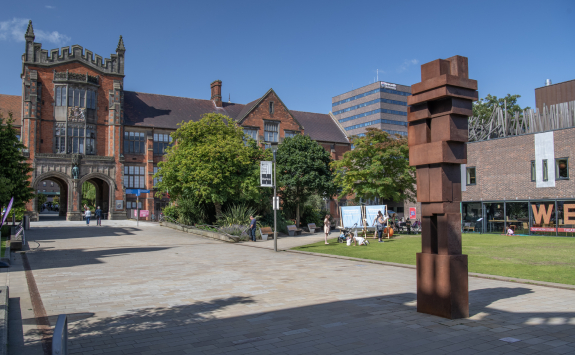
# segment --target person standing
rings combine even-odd
[[[86,208],[85,212],[86,224],[89,226],[91,216],[91,212],[89,208]]]
[[[330,215],[328,214],[326,214],[324,220],[324,226],[325,240],[325,244],[327,245],[329,244],[327,240],[328,235],[330,234],[331,226],[330,219],[329,221]]]
[[[250,232],[250,237],[252,242],[256,242],[256,218],[255,218],[252,216],[250,216],[250,228],[249,226]]]
[[[382,237],[384,226],[388,218],[389,217],[384,217],[381,211],[378,211],[378,215],[376,217],[374,221],[374,223],[376,226],[377,233],[379,241],[379,242],[383,242]]]
[[[95,216],[97,220],[97,225],[100,226],[101,226],[102,210],[101,211],[100,207],[99,205],[95,211]]]

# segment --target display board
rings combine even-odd
[[[341,216],[342,224],[344,228],[352,228],[357,223],[357,228],[361,228],[363,224],[362,223],[362,213],[361,206],[346,206],[341,208]]]
[[[369,227],[374,227],[374,221],[377,216],[379,211],[381,211],[384,216],[386,215],[387,211],[387,206],[385,205],[368,205],[370,206],[365,206],[366,224]]]

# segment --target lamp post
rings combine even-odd
[[[273,182],[274,192],[273,201],[272,206],[273,204],[274,216],[274,251],[277,252],[277,209],[279,209],[279,202],[277,201],[277,197],[276,174],[276,154],[278,147],[278,142],[273,142],[275,143],[271,143],[271,147],[273,154],[273,176],[274,174]]]

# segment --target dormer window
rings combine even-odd
[[[272,114],[274,113],[274,102],[272,101],[270,102],[269,103],[269,113]]]

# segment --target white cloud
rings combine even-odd
[[[10,40],[20,42],[24,42],[25,40],[24,35],[26,31],[29,19],[13,18],[12,20],[4,21],[0,21],[0,40]],[[68,42],[72,39],[69,36],[62,34],[57,31],[48,32],[34,28],[35,37],[35,41],[40,42],[47,42],[59,45],[63,43]]]
[[[406,71],[412,65],[416,65],[420,62],[416,59],[412,59],[410,60],[405,60],[400,66],[397,70],[399,74],[400,73]]]
[[[49,9],[53,9],[56,7],[49,5],[44,6]]]

